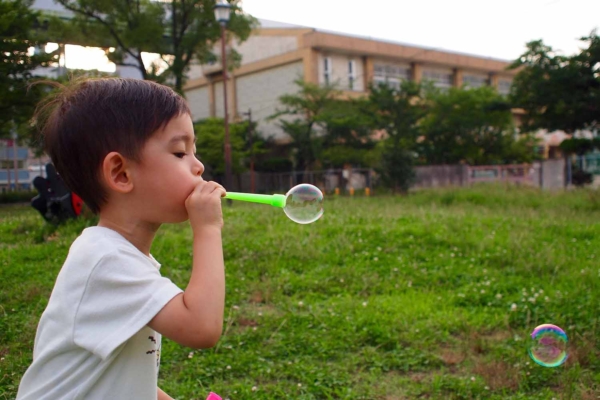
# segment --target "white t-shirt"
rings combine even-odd
[[[174,297],[183,291],[159,273],[160,264],[152,257],[147,257],[117,232],[103,227],[91,227],[84,230],[71,246],[68,256],[58,276],[48,304],[40,320],[36,334],[32,363],[21,380],[17,397],[18,400],[71,399],[93,400],[98,399],[157,399],[157,377],[160,359],[161,336],[146,325]]]

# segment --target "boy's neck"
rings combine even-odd
[[[107,228],[115,231],[121,235],[136,247],[140,251],[148,257],[150,254],[150,250],[153,240],[160,225],[152,224],[146,222],[140,221],[130,217],[128,218],[121,215],[115,215],[109,212],[101,212],[98,224],[98,226]]]

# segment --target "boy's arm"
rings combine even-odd
[[[159,388],[157,386],[157,400],[175,400]]]
[[[149,326],[166,337],[180,344],[195,348],[206,348],[214,346],[220,338],[222,331],[225,296],[225,279],[221,232],[222,225],[221,198],[225,193],[224,189],[219,185],[213,182],[202,182],[190,196],[186,202],[194,237],[193,246],[193,269],[188,285],[184,293],[176,296],[150,321]]]

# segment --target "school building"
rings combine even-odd
[[[266,121],[267,117],[273,114],[278,106],[280,96],[295,92],[299,89],[293,82],[299,78],[317,84],[335,83],[346,97],[365,96],[368,92],[369,84],[383,82],[398,88],[402,80],[430,81],[438,88],[491,85],[502,94],[508,94],[515,71],[507,70],[509,61],[483,57],[331,32],[265,20],[261,20],[261,25],[248,40],[240,44],[234,42],[229,44],[242,56],[241,65],[228,73],[228,112],[232,120],[239,119],[251,109],[253,118],[259,122],[258,130],[265,136],[272,136],[277,140],[286,141],[285,135],[277,125],[277,121]],[[220,64],[193,66],[185,92],[195,120],[211,117],[224,117],[224,112],[222,68]]]

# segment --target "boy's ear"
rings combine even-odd
[[[133,188],[133,183],[129,168],[129,161],[118,152],[110,152],[104,159],[102,166],[102,178],[107,188],[113,191],[121,193],[129,193]]]

